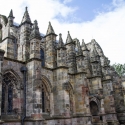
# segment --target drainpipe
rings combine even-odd
[[[20,70],[23,74],[23,101],[24,99],[23,104],[23,111],[21,119],[21,125],[24,125],[24,121],[26,116],[26,76],[27,68],[24,66],[22,66]]]
[[[2,95],[2,78],[3,80],[2,71],[3,66],[2,63],[3,65],[4,55],[5,51],[0,49],[0,86],[1,84],[0,88],[1,92],[0,90],[0,95]],[[3,125],[4,121],[1,120],[1,111],[0,113],[0,125]],[[2,100],[2,96],[0,96],[0,100]],[[0,109],[1,107],[1,102],[0,104]]]

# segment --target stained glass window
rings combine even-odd
[[[11,113],[13,108],[13,101],[12,103],[13,99],[13,89],[12,85],[9,85],[8,88],[8,113]]]
[[[12,73],[8,72],[3,75],[2,90],[2,104],[1,105],[2,113],[9,114],[11,114],[13,111],[13,85],[18,83],[17,82],[17,81],[15,77]]]
[[[4,83],[2,86],[2,102],[1,107],[2,105],[1,112],[4,113],[5,111],[5,97],[6,89],[6,85]]]
[[[42,89],[42,112],[45,112],[45,98],[44,89]]]

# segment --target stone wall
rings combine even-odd
[[[82,39],[82,45],[80,45],[80,41],[77,38],[73,40],[69,32],[67,36],[66,43],[63,42],[62,36],[63,35],[59,34],[59,42],[57,41],[55,32],[50,22],[49,23],[46,35],[42,36],[40,34],[37,21],[35,20],[32,24],[27,8],[26,9],[21,23],[18,27],[13,24],[14,18],[12,11],[12,9],[7,19],[7,17],[0,16],[0,32],[2,32],[1,37],[0,46],[4,51],[0,50],[0,72],[1,76],[0,83],[0,93],[1,106],[0,110],[1,118],[0,124],[7,125],[21,125],[21,122],[25,121],[25,125],[98,125],[117,125],[125,123],[125,80],[124,78],[120,78],[113,68],[110,64],[110,62],[97,42],[93,39],[87,45]],[[25,73],[21,71],[21,67],[24,67]],[[41,48],[43,51],[42,56],[40,52]],[[26,116],[25,113],[25,107],[26,109]],[[44,62],[44,66],[42,62]]]

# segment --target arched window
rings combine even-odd
[[[14,36],[12,36],[12,43],[10,43],[11,45],[12,46],[14,59],[18,58],[17,57],[17,38]]]
[[[70,106],[70,112],[73,113],[74,112],[73,109],[73,93],[71,89],[70,88],[69,94]]]
[[[42,92],[41,93],[42,97],[41,101],[42,99],[42,112],[49,112],[50,108],[50,104],[49,95],[46,85],[43,83],[42,84]]]
[[[6,88],[6,84],[4,82],[2,85],[2,98],[1,111],[3,114],[5,111],[5,98]]]
[[[98,115],[98,111],[99,112],[97,103],[95,101],[91,101],[90,104],[90,110],[92,115],[94,116]]]
[[[50,109],[50,100],[49,95],[50,97],[48,89],[45,83],[44,84],[43,80],[41,85],[39,84],[34,88],[36,88],[35,92],[35,96],[34,96],[37,101],[35,102],[33,102],[37,105],[36,110],[39,112],[37,113],[41,112],[45,113],[49,113]]]
[[[45,65],[44,52],[42,48],[40,51],[40,59],[42,60],[42,64],[40,65],[44,66]]]
[[[13,74],[12,75],[9,71],[7,74],[6,72],[3,76],[2,87],[2,105],[1,103],[2,114],[11,114],[13,111],[13,86],[16,82],[17,85],[17,81]]]
[[[73,105],[75,105],[73,104],[73,90],[71,84],[69,82],[64,83],[63,87],[64,87],[65,90],[68,92],[68,97],[67,98],[69,98],[69,106],[67,105],[67,107],[69,107],[69,111],[70,111],[70,113],[73,113],[74,111],[73,111]],[[70,107],[69,106],[70,106]]]
[[[8,86],[8,111],[6,112],[11,113],[13,110],[13,85],[10,83]]]

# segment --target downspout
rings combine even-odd
[[[21,125],[24,125],[24,121],[26,116],[26,76],[27,68],[24,66],[22,66],[20,70],[23,74],[23,101],[24,99],[23,104],[23,111],[21,119]]]

